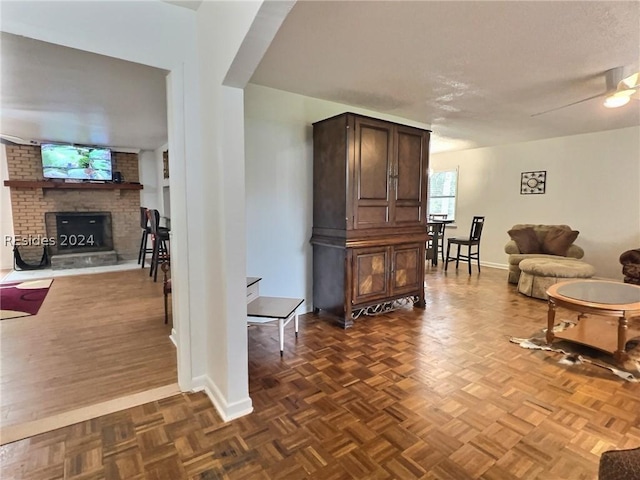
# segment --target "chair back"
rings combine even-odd
[[[151,233],[157,236],[159,228],[160,216],[159,211],[156,209],[149,209],[147,210]]]
[[[148,225],[148,219],[147,208],[145,207],[140,207],[140,227],[145,230],[147,229]]]
[[[474,216],[472,221],[469,239],[474,242],[479,242],[481,237],[482,232],[485,218],[484,216]]]
[[[448,216],[448,214],[444,213],[446,214],[429,214],[428,216],[428,220],[430,221],[447,220]]]

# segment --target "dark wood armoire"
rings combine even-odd
[[[430,131],[350,113],[345,113],[313,124],[314,166],[313,219],[313,302],[315,311],[324,310],[332,314],[342,326],[349,327],[359,315],[384,311],[399,303],[411,301],[415,306],[424,307],[424,275],[426,231],[427,175]]]

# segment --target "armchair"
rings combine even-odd
[[[519,266],[521,260],[532,258],[549,258],[566,257],[580,259],[584,256],[584,249],[573,243],[578,236],[579,232],[566,225],[550,225],[516,224],[507,232],[511,238],[505,246],[505,251],[509,256],[508,260],[509,268],[508,282],[512,284],[518,284],[521,272]]]

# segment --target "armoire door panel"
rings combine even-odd
[[[396,203],[395,210],[395,218],[396,224],[403,223],[413,223],[411,224],[419,223],[421,219],[421,213],[422,209],[418,206],[398,206]]]
[[[384,224],[388,222],[388,206],[363,206],[361,205],[358,210],[357,225],[360,229],[369,226]]]
[[[388,254],[388,249],[385,247],[381,248],[359,249],[354,250],[353,255],[354,260],[353,283],[354,292],[352,300],[353,304],[362,303],[380,297],[388,296],[389,292],[388,275],[387,275],[389,263]]]
[[[391,144],[392,140],[389,128],[379,128],[367,125],[360,125],[359,134],[359,149],[356,168],[359,176],[358,181],[358,200],[377,199],[388,200],[389,194],[388,174],[389,174],[391,158]]]
[[[424,262],[422,258],[420,245],[416,244],[411,246],[395,247],[393,251],[392,284],[392,293],[395,294],[404,291],[411,291],[421,287],[422,281],[422,277],[420,265],[420,261]]]
[[[407,132],[399,128],[397,138],[397,165],[396,176],[397,174],[396,200],[412,200],[419,203],[421,201],[423,192],[422,188],[424,172],[423,149],[423,134],[420,132]]]

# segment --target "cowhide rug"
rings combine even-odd
[[[631,339],[627,341],[626,350],[630,358],[622,364],[616,363],[612,355],[590,347],[561,339],[555,339],[552,345],[546,345],[546,328],[528,338],[521,338],[511,337],[510,342],[517,344],[523,348],[553,352],[560,354],[559,364],[574,366],[579,365],[590,365],[608,370],[617,376],[627,381],[636,383],[640,382],[640,338]],[[576,326],[575,322],[563,321],[554,326],[554,332],[559,332]]]

